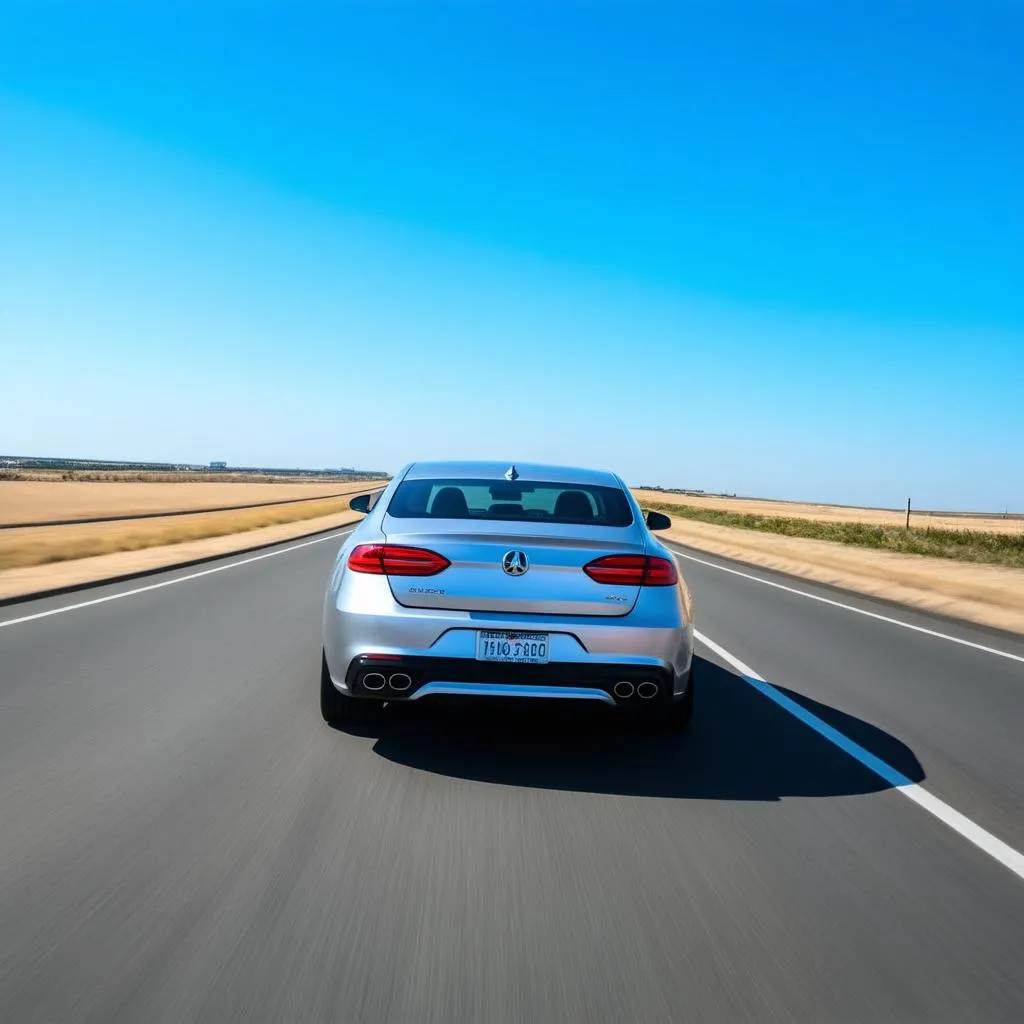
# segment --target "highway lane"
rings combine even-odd
[[[0,609],[0,646],[0,1021],[365,1020],[1012,1021],[1024,1015],[1024,881],[761,694],[705,648],[703,686],[694,730],[682,740],[631,733],[602,718],[477,713],[449,717],[412,707],[366,736],[332,731],[318,719],[319,607],[337,540],[319,540],[206,567]],[[700,630],[825,721],[1004,841],[1020,850],[1024,759],[1013,731],[1024,718],[1024,664],[888,624],[725,572],[729,562],[682,560],[696,593]],[[1021,641],[845,596],[843,602],[1022,655]],[[837,593],[751,569],[748,573],[834,599]]]
[[[907,744],[927,771],[927,788],[957,808],[968,809],[977,822],[1017,848],[1024,849],[1024,760],[1020,727],[1024,720],[1024,638],[920,613],[673,545],[682,554],[681,569],[699,597],[698,627],[767,678],[881,727]],[[859,615],[848,609],[859,609],[1013,655],[1009,659],[938,637],[914,632],[886,620]],[[849,608],[810,599],[803,594],[818,596]],[[764,586],[761,578],[783,586]],[[884,758],[884,748],[873,752]]]

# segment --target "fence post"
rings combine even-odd
[[[906,529],[909,530],[910,528],[911,499],[909,497],[907,501],[906,522]]]

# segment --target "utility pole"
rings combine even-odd
[[[906,529],[909,530],[910,528],[911,501],[911,500],[908,496],[907,504],[906,517]]]

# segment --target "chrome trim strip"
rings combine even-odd
[[[425,684],[408,699],[413,700],[433,695],[545,698],[575,700],[591,700],[615,705],[615,700],[603,690],[593,688],[552,686],[546,685],[482,684],[462,682],[448,682],[436,681]]]

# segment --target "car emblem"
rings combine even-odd
[[[502,568],[505,573],[512,576],[520,576],[526,573],[529,567],[528,557],[524,551],[512,549],[505,553],[502,560]]]

